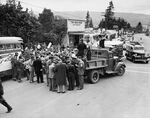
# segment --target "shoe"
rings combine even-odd
[[[77,90],[82,90],[84,88],[77,88]]]
[[[19,83],[23,82],[21,81],[23,80],[18,80]]]
[[[10,113],[12,111],[12,107],[11,109],[10,107],[6,113]]]
[[[16,81],[16,79],[11,79],[14,81]]]

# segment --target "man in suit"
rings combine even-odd
[[[43,71],[42,62],[40,58],[38,57],[36,57],[36,59],[33,63],[33,68],[34,66],[35,73],[37,77],[37,83],[41,83],[39,82],[43,83],[44,82],[43,79]]]
[[[7,108],[7,112],[5,113],[10,113],[12,109],[12,108],[6,101],[3,97],[4,93],[4,92],[3,88],[2,83],[0,78],[0,103]]]

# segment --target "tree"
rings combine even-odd
[[[114,6],[112,0],[111,2],[110,0],[109,5],[105,11],[104,17],[106,18],[104,20],[103,18],[103,23],[100,23],[99,26],[100,27],[104,26],[102,25],[105,24],[105,27],[102,28],[109,29],[111,29],[113,26],[114,10],[113,12],[114,9]]]
[[[46,9],[46,7],[40,15],[39,13],[39,18],[38,19],[40,23],[41,23],[43,27],[43,31],[46,33],[50,32],[53,28],[54,26],[54,18],[53,11],[52,13],[50,9]]]
[[[0,6],[0,17],[1,15],[0,24],[0,28],[1,36],[18,36],[23,38],[24,43],[26,43],[33,40],[30,39],[34,39],[35,35],[36,32],[38,28],[36,27],[40,27],[39,23],[35,17],[31,16],[28,12],[29,11],[23,11],[23,9],[20,3],[21,2],[16,3],[15,0],[8,0],[6,4]]]
[[[61,20],[55,20],[54,31],[53,29],[54,33],[58,36],[56,43],[57,44],[61,45],[64,37],[66,36],[67,30],[67,20],[63,19],[59,19]]]
[[[110,0],[109,5],[106,10],[104,16],[105,18],[100,21],[99,28],[112,29],[116,29],[116,27],[118,31],[119,30],[123,28],[124,29],[130,28],[131,27],[130,24],[131,23],[129,23],[122,18],[116,18],[114,17],[114,13],[113,9],[114,11],[114,6],[112,0],[111,2]]]
[[[139,22],[135,29],[135,32],[140,33],[142,33],[143,29],[142,24],[143,23]]]
[[[89,11],[87,11],[86,21],[85,24],[85,28],[93,28],[93,24],[92,19],[90,16]]]

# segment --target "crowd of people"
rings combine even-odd
[[[18,53],[16,53],[11,62],[12,62],[13,78],[15,81],[22,82],[22,76],[24,71],[28,81],[31,83],[35,82],[35,77],[33,76],[36,76],[36,82],[38,83],[42,83],[44,82],[43,75],[47,76],[46,77],[46,81],[47,85],[48,86],[50,91],[56,91],[59,93],[65,93],[67,89],[68,90],[74,90],[76,86],[78,90],[82,90],[84,87],[84,79],[85,63],[84,63],[87,58],[89,59],[90,57],[90,51],[83,42],[82,38],[77,48],[72,49],[68,47],[63,47],[58,51],[57,49],[57,51],[52,48],[46,49],[34,49],[36,50],[26,48],[24,53],[18,56]],[[24,57],[25,53],[29,53],[28,54],[29,59],[27,61]]]

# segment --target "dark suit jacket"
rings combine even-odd
[[[40,59],[38,59],[33,62],[33,66],[35,70],[36,73],[39,73],[41,71],[42,67],[42,63]]]
[[[0,81],[0,95],[1,97],[4,93],[4,92],[1,80]]]

